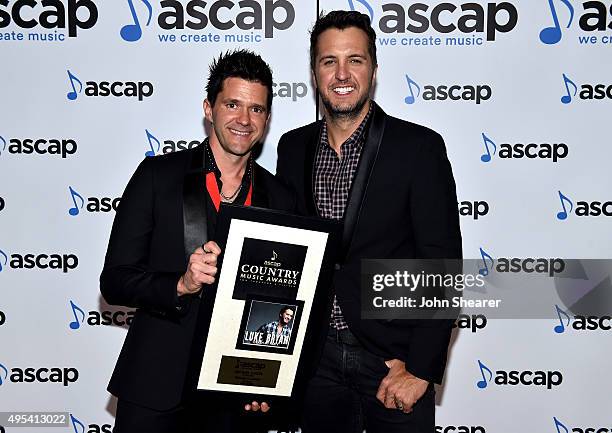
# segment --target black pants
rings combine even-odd
[[[433,433],[435,428],[435,393],[432,384],[423,397],[415,404],[411,413],[406,414],[396,409],[388,409],[376,399],[376,394],[381,381],[387,374],[389,369],[382,358],[366,351],[349,331],[340,331],[330,329],[320,364],[316,373],[309,383],[306,395],[302,425],[304,433],[361,433],[365,427],[367,433]]]
[[[113,433],[252,433],[267,432],[269,422],[272,418],[270,414],[254,413],[247,413],[238,405],[218,399],[198,399],[169,410],[159,411],[144,407],[119,399]]]

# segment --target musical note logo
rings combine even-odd
[[[7,378],[8,376],[8,370],[4,365],[0,364],[0,371],[1,369],[4,373],[4,379],[1,374],[0,377],[0,386],[2,385]]]
[[[482,136],[486,151],[480,158],[482,162],[490,162],[493,154],[494,156],[497,148],[496,144],[483,133],[482,132]],[[491,151],[489,147],[490,144],[493,148],[493,152],[491,154]]]
[[[81,323],[84,321],[85,317],[85,312],[79,307],[71,300],[70,299],[70,304],[73,316],[74,316],[74,321],[71,321],[69,324],[70,329],[76,330],[80,328]],[[77,316],[77,312],[80,314],[81,318],[80,321]]]
[[[83,86],[82,82],[74,75],[68,70],[67,71],[71,87],[72,87],[72,91],[68,93],[67,94],[67,98],[70,100],[76,100],[78,96],[78,93],[81,93]],[[79,89],[77,93],[75,86],[75,82],[79,84]]]
[[[85,425],[81,422],[75,417],[71,414],[70,413],[70,417],[74,432],[77,433],[85,433]],[[77,426],[81,428],[77,430]]]
[[[493,268],[494,263],[494,259],[487,253],[481,248],[480,247],[480,252],[484,267],[479,269],[479,274],[483,276],[487,276],[489,273],[489,268],[487,264],[487,258],[491,264],[491,268]]]
[[[557,213],[557,217],[559,220],[563,220],[567,219],[569,213],[571,213],[573,209],[573,202],[560,191],[558,191],[559,196],[563,210]],[[569,206],[569,211],[566,207],[566,202]]]
[[[369,3],[365,0],[356,0],[359,4],[363,5],[367,10],[371,21],[373,21],[374,15],[373,9]],[[349,7],[352,11],[356,11],[355,5],[353,0],[348,0],[349,6]]]
[[[2,272],[3,268],[3,266],[6,266],[8,262],[8,257],[1,249],[0,251],[0,255],[3,259],[4,260],[0,260],[0,272]],[[3,261],[4,263],[1,262]]]
[[[69,185],[69,190],[74,206],[69,209],[68,213],[72,216],[76,216],[80,213],[80,209],[82,209],[85,201],[83,197],[70,186]],[[80,205],[77,205],[77,200],[76,202],[77,197],[80,201]]]
[[[0,156],[2,154],[2,150],[3,151],[6,149],[6,141],[1,135],[0,137],[0,142],[2,142],[2,149],[0,152]]]
[[[273,254],[270,260],[272,261],[276,261],[277,257],[278,257],[277,253],[273,250]]]
[[[560,324],[554,327],[554,331],[559,334],[564,332],[566,326],[569,326],[570,322],[570,316],[557,305],[555,305],[558,317],[559,317]],[[564,322],[561,316],[564,316],[567,320],[567,324],[564,324]]]
[[[572,100],[573,97],[576,96],[578,89],[577,85],[564,74],[563,73],[563,78],[565,87],[567,94],[561,97],[561,102],[564,104],[569,104]],[[573,96],[571,93],[570,95],[570,91],[569,86],[573,87]]]
[[[555,417],[553,417],[553,418],[557,432],[558,433],[569,433],[569,429],[563,424]]]
[[[478,359],[478,364],[480,372],[482,376],[482,380],[477,381],[477,387],[481,389],[483,389],[487,387],[493,376],[493,372],[487,367],[479,360]],[[485,371],[488,373],[489,377],[487,380],[485,376]]]
[[[146,134],[149,145],[151,150],[145,152],[145,156],[148,157],[154,157],[159,150],[161,145],[159,140],[154,136],[146,129],[145,130]],[[157,143],[156,144],[156,148],[154,150],[153,142]]]
[[[421,90],[420,86],[407,75],[405,75],[406,80],[408,85],[408,89],[410,93],[410,95],[406,96],[404,100],[406,104],[410,105],[415,103],[416,99],[420,94]],[[414,94],[413,86],[416,87],[417,91],[416,97]]]
[[[545,44],[555,44],[559,42],[562,37],[562,33],[556,9],[553,0],[548,0],[549,5],[551,12],[553,20],[553,26],[544,28],[539,35],[541,41]],[[567,0],[560,0],[568,9],[570,13],[570,17],[567,24],[566,28],[570,27],[574,17],[574,9],[571,3]]]
[[[133,20],[133,24],[129,24],[122,27],[120,31],[120,35],[122,39],[128,42],[134,42],[139,40],[142,36],[142,29],[132,0],[127,0]],[[146,26],[147,28],[150,24],[153,13],[153,10],[151,5],[148,0],[141,0],[148,10],[148,16]]]

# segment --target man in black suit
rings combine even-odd
[[[114,221],[104,266],[100,279],[101,292],[108,303],[138,308],[107,390],[119,397],[114,433],[135,432],[240,431],[241,410],[259,409],[259,404],[238,408],[200,399],[188,399],[184,386],[200,300],[206,296],[206,286],[214,282],[219,248],[213,240],[220,201],[292,211],[295,199],[286,187],[253,160],[251,151],[262,137],[269,118],[272,100],[272,75],[269,67],[259,56],[244,50],[223,54],[211,65],[204,105],[205,117],[212,127],[209,137],[198,148],[144,159],[128,183]],[[261,403],[262,412],[268,405]]]
[[[333,11],[317,20],[311,33],[311,69],[323,106],[324,116],[322,120],[286,133],[278,144],[277,175],[298,193],[298,208],[301,213],[342,220],[344,225],[342,253],[336,265],[333,287],[335,294],[329,332],[320,363],[307,391],[303,424],[303,433],[346,432],[391,433],[395,432],[430,433],[434,431],[435,419],[434,383],[442,382],[452,324],[450,320],[360,320],[360,263],[364,258],[461,258],[461,242],[454,180],[442,137],[430,129],[389,116],[369,97],[377,70],[375,35],[368,17],[357,12]]]

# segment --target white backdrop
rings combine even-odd
[[[0,411],[68,411],[78,422],[62,431],[111,431],[115,402],[105,389],[126,332],[126,310],[108,307],[99,296],[98,281],[114,213],[112,205],[146,151],[158,154],[204,138],[202,104],[208,65],[221,51],[239,46],[257,50],[272,66],[276,85],[272,119],[259,162],[274,172],[278,137],[285,131],[315,120],[315,105],[308,64],[308,32],[319,10],[354,8],[371,16],[378,36],[379,72],[374,98],[391,115],[429,126],[444,136],[457,183],[465,257],[481,258],[480,249],[496,257],[609,258],[612,208],[608,165],[612,152],[609,141],[610,77],[611,1],[543,0],[500,2],[337,0],[257,0],[257,7],[239,1],[193,2],[58,0],[52,7],[12,0],[0,3],[0,364]],[[439,390],[437,421],[440,431],[563,433],[588,427],[611,429],[609,388],[612,380],[606,371],[611,353],[609,325],[588,331],[553,331],[560,321],[550,320],[491,320],[475,332],[465,328],[456,333],[443,389]],[[499,385],[491,381],[481,390],[479,361],[497,375],[502,371],[560,371],[563,381],[557,386]],[[17,373],[26,368],[59,368],[78,380],[69,383],[19,381]],[[581,215],[580,208],[599,201],[604,211]],[[524,157],[515,144],[532,144],[535,157]],[[110,86],[101,82],[115,83],[115,95],[97,96]],[[569,216],[558,219],[563,204]],[[490,161],[481,160],[489,147]],[[508,158],[507,145],[516,147]]]

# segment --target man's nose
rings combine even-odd
[[[242,125],[249,125],[251,121],[249,109],[246,107],[244,107],[240,110],[237,122]]]
[[[350,72],[348,66],[345,62],[338,62],[335,75],[335,78],[340,81],[344,81],[350,78]]]

